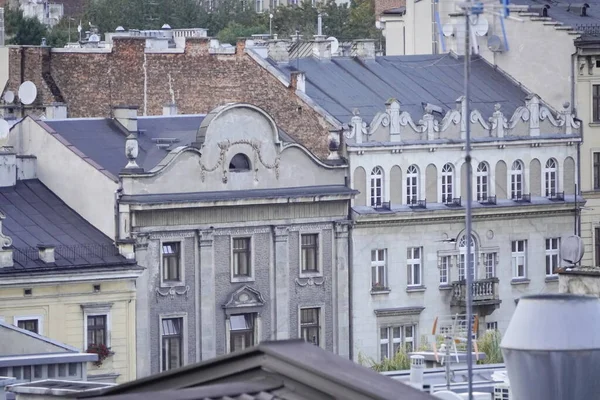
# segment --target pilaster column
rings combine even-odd
[[[337,337],[337,354],[345,358],[349,358],[350,352],[350,328],[349,323],[350,319],[349,288],[349,231],[350,221],[344,221],[335,223],[335,270],[336,299],[333,299],[337,307],[337,312],[334,314],[336,319],[334,333]]]
[[[214,263],[213,230],[200,231],[199,245],[200,247],[200,305],[199,316],[201,323],[201,356],[202,360],[207,360],[216,356],[216,316],[215,293],[215,274]]]
[[[290,338],[289,292],[290,291],[289,278],[289,232],[288,227],[282,226],[278,226],[274,228],[275,250],[275,278],[276,330],[276,339],[286,339]]]
[[[137,378],[142,378],[152,374],[151,365],[150,325],[156,321],[150,321],[150,305],[149,301],[150,295],[149,275],[151,274],[151,263],[148,262],[148,235],[139,233],[136,237],[134,247],[137,264],[145,268],[141,276],[137,278],[136,287],[140,289],[136,292],[136,360]]]

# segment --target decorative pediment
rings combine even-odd
[[[223,306],[224,309],[237,308],[258,307],[262,307],[264,304],[264,299],[259,291],[247,285],[244,285],[231,294],[228,300]]]

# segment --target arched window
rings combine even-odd
[[[511,198],[514,200],[520,200],[523,198],[524,184],[524,169],[523,164],[519,159],[513,162],[510,174],[511,174]]]
[[[557,167],[557,163],[555,159],[551,158],[546,162],[544,170],[545,184],[545,197],[556,197],[558,190]]]
[[[486,201],[489,195],[489,169],[488,164],[484,162],[480,162],[477,167],[476,172],[476,189],[477,201]]]
[[[419,197],[419,171],[417,165],[412,165],[407,169],[406,184],[406,201],[408,205],[416,204]]]
[[[443,166],[442,171],[442,203],[449,204],[447,203],[452,203],[453,199],[454,171],[453,165],[448,163]]]
[[[382,205],[383,201],[383,180],[384,176],[383,169],[378,166],[373,169],[371,173],[370,186],[370,203],[372,207],[378,207]]]
[[[248,171],[250,170],[250,161],[248,157],[244,154],[242,153],[237,153],[231,160],[229,166],[229,170],[233,172]]]
[[[467,248],[467,244],[466,237],[464,234],[459,241],[459,252],[458,275],[458,280],[461,281],[466,279],[466,268]],[[471,268],[473,276],[473,280],[475,280],[476,274],[475,264],[475,259],[477,251],[476,246],[476,239],[471,235],[471,246],[470,250],[471,256]]]

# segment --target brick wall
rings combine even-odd
[[[402,7],[406,5],[406,0],[375,0],[375,14],[377,18],[384,12],[382,11],[388,10],[393,8]]]
[[[91,117],[110,116],[111,105],[132,104],[139,105],[141,114],[145,110],[147,115],[161,115],[163,106],[174,98],[180,113],[207,113],[217,106],[229,102],[247,102],[265,109],[283,130],[302,143],[320,157],[327,156],[327,138],[330,125],[295,95],[293,89],[287,87],[243,51],[243,43],[238,44],[235,55],[212,55],[208,53],[208,40],[201,38],[186,41],[185,53],[146,53],[144,40],[132,38],[116,39],[111,53],[52,52],[49,60],[54,92],[58,90],[68,105],[70,117]],[[42,54],[49,50],[38,47],[25,47],[24,80],[31,80],[38,85],[39,94],[37,102],[47,103],[58,100],[51,92],[42,76]],[[20,83],[21,48],[11,48],[10,53],[8,90],[17,90]]]

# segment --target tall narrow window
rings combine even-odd
[[[372,207],[378,207],[382,205],[383,201],[383,180],[384,176],[382,168],[378,166],[372,169],[370,180],[370,203]]]
[[[321,328],[320,319],[320,308],[307,308],[300,310],[300,323],[301,337],[308,342],[314,344],[318,346],[320,345],[320,332]]]
[[[380,347],[380,360],[382,361],[387,358],[393,358],[403,345],[406,351],[410,352],[414,351],[415,345],[415,339],[416,325],[405,325],[403,326],[399,325],[397,326],[391,326],[381,327],[379,339]]]
[[[234,277],[251,277],[251,259],[250,238],[234,238],[233,241],[233,265],[232,265]]]
[[[462,236],[459,242],[459,252],[458,275],[458,280],[461,281],[466,279],[467,251],[467,245],[466,236]],[[476,270],[475,266],[476,252],[476,243],[473,237],[471,237],[470,248],[471,263],[470,264],[471,266],[470,271],[471,269],[473,279],[476,279]]]
[[[230,318],[230,348],[231,352],[242,350],[255,344],[255,334],[254,330],[255,324],[255,314],[251,313],[247,314],[231,315]]]
[[[371,251],[371,259],[372,281],[372,290],[382,290],[387,289],[386,253],[386,249],[376,249]]]
[[[555,159],[551,158],[546,163],[544,171],[545,181],[545,197],[555,197],[558,191],[557,168],[557,164]]]
[[[594,190],[600,190],[600,152],[594,152],[593,155],[593,186]]]
[[[162,338],[162,362],[161,371],[165,371],[177,368],[183,366],[183,318],[167,318],[161,320]]]
[[[524,184],[523,180],[524,174],[524,170],[522,162],[519,159],[513,162],[511,170],[511,198],[514,200],[521,200],[523,196],[523,188]]]
[[[546,249],[545,253],[546,259],[546,276],[549,277],[556,276],[556,270],[559,266],[559,256],[560,238],[549,238],[545,240],[546,244]]]
[[[440,285],[448,285],[450,281],[450,272],[451,260],[451,256],[442,256],[439,261],[440,263],[439,267],[440,271]]]
[[[497,254],[495,253],[485,253],[484,257],[485,275],[486,279],[490,279],[496,277],[496,266]]]
[[[593,122],[600,122],[600,85],[593,85]]]
[[[263,11],[263,0],[256,0],[256,12],[258,13],[262,13]]]
[[[107,315],[95,315],[93,316],[87,316],[87,342],[88,346],[93,345],[107,345]]]
[[[412,165],[407,169],[406,186],[406,201],[408,205],[416,204],[419,197],[419,173],[418,169],[416,165]]]
[[[449,204],[447,203],[452,203],[453,199],[454,171],[454,167],[450,163],[443,165],[442,172],[442,203]]]
[[[407,282],[408,286],[418,286],[422,285],[422,248],[420,247],[409,247],[407,250]]]
[[[181,280],[180,259],[180,242],[173,242],[171,243],[163,243],[162,248],[163,276],[163,281],[168,282],[177,282]]]
[[[595,249],[595,264],[596,266],[600,266],[600,228],[596,227],[594,230],[595,235],[594,239]]]
[[[301,237],[302,270],[303,273],[315,273],[319,272],[319,267],[318,262],[319,258],[318,241],[318,234],[302,234]]]
[[[526,278],[526,240],[517,240],[512,242],[512,254],[511,252],[513,275],[513,279],[521,279]]]
[[[486,201],[488,197],[489,193],[489,168],[487,163],[482,162],[478,164],[476,172],[476,185],[477,201]]]

